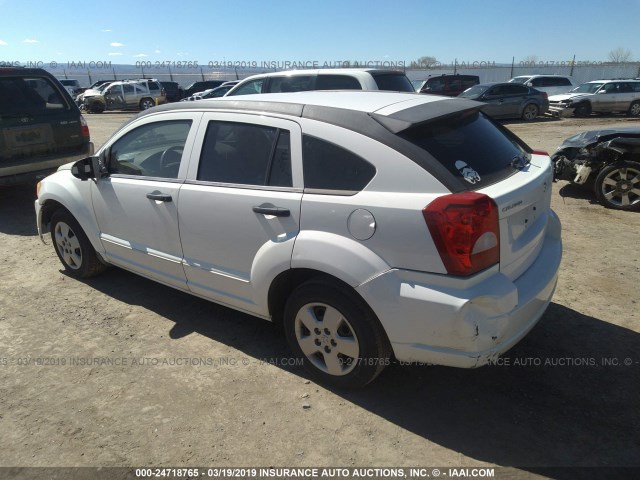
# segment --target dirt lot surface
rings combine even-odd
[[[65,275],[51,245],[44,246],[36,235],[33,188],[0,189],[0,438],[0,466],[430,466],[451,467],[493,465],[517,467],[524,476],[572,478],[567,469],[547,470],[543,467],[587,467],[640,466],[640,322],[638,316],[640,214],[608,210],[594,202],[590,193],[561,182],[554,185],[553,206],[562,220],[565,251],[558,288],[552,304],[536,328],[497,365],[474,370],[419,366],[390,366],[371,387],[356,392],[330,391],[309,381],[300,367],[292,365],[283,335],[269,323],[170,289],[114,267],[91,281],[80,282]],[[563,139],[580,131],[608,125],[640,125],[623,117],[546,120],[528,124],[516,122],[506,125],[533,147],[553,152]],[[129,114],[88,115],[88,119],[95,144],[101,145]],[[606,470],[593,470],[594,477],[610,478]]]

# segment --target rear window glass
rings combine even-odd
[[[402,73],[371,73],[377,85],[379,90],[409,92],[415,92],[414,89],[406,75]]]
[[[56,88],[48,78],[42,77],[5,77],[0,79],[0,104],[3,115],[25,114],[40,115],[54,114],[64,111],[68,111],[70,108],[60,91]]]
[[[496,125],[483,114],[476,111],[468,111],[413,127],[400,133],[399,136],[427,151],[434,158],[471,189],[479,189],[504,179],[516,172],[511,163],[515,157],[527,155],[524,144],[519,143],[517,139]]]

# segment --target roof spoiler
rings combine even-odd
[[[390,115],[383,115],[375,113],[370,114],[371,117],[392,133],[396,134],[411,127],[449,115],[461,112],[467,110],[479,109],[484,105],[483,103],[465,99],[457,98],[450,99],[433,102],[425,103],[396,112]]]

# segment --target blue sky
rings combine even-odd
[[[567,61],[575,55],[577,61],[606,61],[609,51],[622,47],[631,51],[633,60],[640,61],[640,0],[506,0],[460,1],[404,0],[399,1],[359,0],[273,0],[179,1],[147,0],[142,2],[113,0],[85,1],[68,0],[53,2],[26,0],[0,0],[0,62],[51,61],[107,61],[131,65],[138,61],[198,61],[201,65],[216,61],[410,61],[422,56],[432,56],[442,63],[483,61],[509,64],[515,55],[517,63],[534,54],[539,61]]]

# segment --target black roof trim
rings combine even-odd
[[[216,99],[166,104],[141,112],[132,120],[161,111],[174,111],[186,109],[252,111],[281,114],[312,119],[344,128],[364,135],[374,139],[404,155],[430,173],[453,193],[468,191],[467,186],[450,172],[438,161],[427,152],[396,134],[415,125],[469,109],[478,109],[482,103],[464,99],[451,99],[434,101],[405,109],[388,116],[343,108],[282,102],[258,101],[235,99]]]

